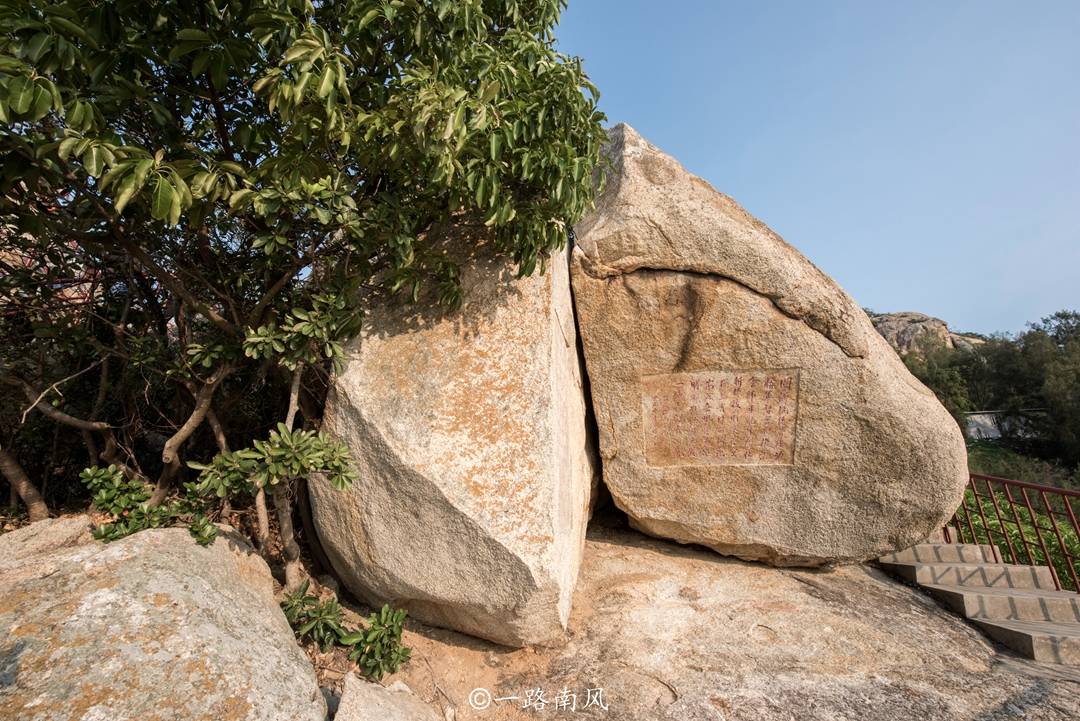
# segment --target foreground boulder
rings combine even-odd
[[[200,548],[185,529],[148,530],[107,545],[94,541],[84,542],[90,519],[83,517],[43,521],[0,538],[0,718],[24,721],[130,720],[193,721],[323,721],[327,711],[310,662],[296,643],[274,597],[273,581],[266,563],[234,531],[222,531],[212,546]]]
[[[782,565],[812,565],[863,560],[916,543],[943,524],[958,505],[966,479],[966,451],[959,427],[929,390],[912,377],[857,304],[841,288],[763,224],[624,125],[612,130],[608,151],[615,170],[595,212],[580,224],[572,266],[574,291],[599,434],[604,480],[617,505],[646,533],[704,545],[725,554]]]
[[[362,680],[351,673],[345,677],[340,705],[334,719],[338,721],[442,721],[433,708],[422,701],[405,684],[398,682],[388,687]]]
[[[323,546],[345,586],[373,604],[386,601],[409,610],[413,617],[509,645],[558,642],[564,631],[580,560],[593,475],[587,450],[585,408],[565,253],[552,259],[546,273],[515,281],[512,265],[485,249],[462,263],[462,307],[456,311],[388,302],[376,306],[366,319],[364,335],[350,347],[346,369],[333,379],[323,426],[351,447],[360,478],[345,494],[319,479],[311,484],[314,518]]]

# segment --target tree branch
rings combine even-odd
[[[230,335],[239,335],[239,331],[236,326],[214,309],[199,301],[195,297],[178,278],[156,263],[148,253],[137,245],[125,239],[121,241],[126,251],[148,270],[175,294],[208,319],[216,326]]]

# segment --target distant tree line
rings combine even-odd
[[[1063,310],[1030,325],[1027,330],[1015,335],[995,335],[969,351],[939,347],[908,354],[904,359],[908,369],[934,392],[963,428],[966,424],[965,414],[975,411],[996,411],[1003,445],[1016,452],[1075,468],[1080,464],[1080,312]]]

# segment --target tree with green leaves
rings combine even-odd
[[[294,479],[318,470],[347,475],[332,441],[314,433],[328,369],[342,357],[342,344],[358,332],[370,294],[389,291],[415,301],[426,285],[449,307],[459,302],[458,272],[439,240],[451,231],[493,245],[526,275],[544,267],[545,258],[565,243],[569,227],[589,208],[603,134],[595,93],[578,60],[555,51],[553,31],[566,0],[203,0],[147,3],[134,0],[0,0],[0,384],[19,404],[0,413],[4,473],[20,464],[9,444],[31,411],[56,423],[83,447],[90,466],[104,462],[153,489],[148,505],[160,505],[195,462],[202,486],[228,497],[245,483],[261,509],[264,491],[272,491],[290,563],[295,561],[289,498]]]

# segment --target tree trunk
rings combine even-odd
[[[30,523],[46,519],[50,516],[48,507],[38,490],[33,484],[18,461],[9,451],[0,446],[0,471],[11,485],[14,490],[27,506]]]
[[[179,449],[190,437],[205,419],[210,407],[214,392],[224,378],[234,371],[232,364],[225,364],[217,369],[210,378],[198,390],[195,395],[195,405],[187,420],[180,427],[166,442],[162,452],[162,460],[164,467],[159,477],[154,492],[146,505],[157,508],[165,499],[171,488],[173,478],[183,469],[179,456]]]
[[[289,483],[282,482],[274,488],[273,498],[279,525],[279,534],[282,545],[282,553],[285,564],[286,588],[290,592],[298,589],[302,582],[303,572],[300,562],[300,550],[296,541],[292,521],[292,510],[289,494]],[[296,416],[303,365],[299,364],[294,370],[290,389],[289,402],[284,426],[291,430]]]
[[[267,507],[265,490],[260,488],[255,497],[255,505],[258,528],[256,541],[261,555],[266,559],[268,555],[269,529],[268,511]]]
[[[296,591],[302,584],[304,573],[300,563],[300,550],[295,538],[292,522],[292,511],[288,487],[284,483],[274,487],[273,498],[279,525],[279,532],[282,544],[282,553],[285,564],[286,590],[290,592]]]

